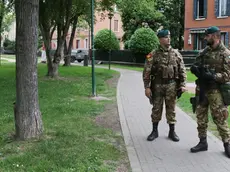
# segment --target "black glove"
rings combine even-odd
[[[211,81],[215,81],[215,72],[213,71],[208,70],[210,69],[205,69],[205,71],[203,73],[202,78],[205,80]]]
[[[183,93],[182,90],[183,89],[178,89],[177,92],[177,99],[179,99]]]
[[[193,67],[192,65],[190,69],[191,73],[192,73],[197,77],[199,78],[200,76],[200,70],[198,66],[193,65]]]

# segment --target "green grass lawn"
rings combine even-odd
[[[187,82],[196,82],[194,81],[198,78],[196,76],[192,74],[189,70],[186,71],[187,77]]]
[[[112,64],[111,63],[111,68],[115,68],[126,69],[138,71],[142,72],[143,71],[143,67],[138,67],[126,65]],[[107,64],[102,64],[100,65],[96,65],[99,66],[104,66],[109,68],[109,65]]]
[[[38,70],[39,76],[39,101],[44,127],[44,134],[41,140],[28,141],[22,142],[12,140],[12,135],[14,131],[13,102],[15,101],[15,65],[11,64],[0,65],[0,93],[1,97],[0,102],[1,106],[0,111],[0,171],[5,172],[33,172],[54,171],[69,172],[73,171],[86,172],[102,172],[115,171],[118,166],[125,164],[128,166],[126,149],[121,145],[124,145],[123,139],[121,133],[115,132],[112,129],[106,128],[101,125],[96,124],[95,119],[105,110],[105,106],[116,102],[116,87],[110,87],[106,81],[111,78],[120,76],[117,72],[111,71],[104,69],[96,69],[96,73],[97,93],[111,99],[110,101],[96,101],[89,98],[91,94],[91,68],[81,67],[60,67],[59,71],[60,75],[60,79],[49,79],[45,77],[47,70],[46,64],[39,64]]]

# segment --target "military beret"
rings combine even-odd
[[[168,35],[170,35],[170,31],[168,30],[160,30],[157,34],[158,38],[160,38],[164,37]]]
[[[210,27],[205,30],[205,34],[210,34],[214,33],[218,31],[220,31],[220,29],[219,28],[215,26],[212,26]]]

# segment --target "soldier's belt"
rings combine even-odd
[[[154,84],[166,84],[175,83],[176,82],[175,79],[156,79],[155,81],[154,79]]]

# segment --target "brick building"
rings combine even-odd
[[[203,41],[205,29],[210,26],[218,26],[221,30],[221,38],[224,44],[228,47],[229,45],[230,20],[230,0],[185,0],[185,18],[184,39],[184,50],[199,50],[204,48],[205,46],[205,42]]]

